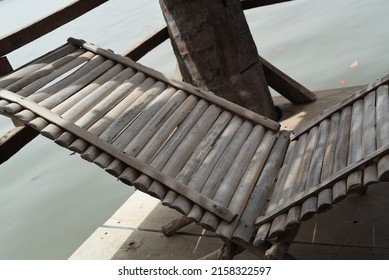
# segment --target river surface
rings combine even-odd
[[[0,259],[67,259],[96,228],[107,220],[133,192],[132,188],[125,185],[95,166],[44,138],[39,136],[8,161],[0,167]],[[389,16],[389,0],[360,1],[352,0],[298,0],[290,2],[246,11],[246,15],[259,52],[262,56],[311,90],[316,90],[367,84],[389,72]],[[8,57],[15,68],[64,43],[68,37],[80,38],[121,53],[164,23],[157,0],[112,0],[89,13],[34,42],[12,53]],[[0,0],[0,37],[44,16],[72,2],[63,0]],[[172,76],[175,71],[175,61],[169,42],[165,42],[140,62]],[[0,116],[0,135],[12,129],[12,124],[7,118]]]

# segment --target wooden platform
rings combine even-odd
[[[122,56],[80,40],[70,38],[68,43],[0,79],[0,112],[25,123],[62,146],[81,154],[84,159],[93,162],[118,179],[160,200],[165,204],[184,215],[171,225],[168,231],[173,233],[184,225],[194,222],[213,232],[232,250],[236,248],[246,249],[260,257],[282,258],[297,233],[301,222],[330,207],[352,192],[365,193],[368,185],[388,179],[389,119],[387,112],[389,107],[388,76],[383,77],[317,116],[294,132],[282,129],[280,124],[205,91],[179,81],[168,79],[162,74]]]
[[[173,260],[178,259],[197,259],[219,248],[222,244],[213,234],[193,224],[184,228],[175,236],[167,238],[161,233],[160,226],[178,217],[178,213],[164,206],[157,200],[140,192],[136,192],[105,224],[98,228],[69,259],[155,259]],[[386,233],[389,229],[389,224],[382,214],[388,212],[389,185],[385,183],[371,187],[365,196],[352,195],[339,203],[330,211],[320,214],[302,224],[299,232],[290,248],[289,253],[299,259],[351,259],[372,260],[389,258],[389,241],[386,237]],[[315,103],[300,106],[292,105],[282,97],[275,97],[276,104],[283,109],[283,118],[281,125],[294,130],[304,125],[306,121],[319,114],[325,109],[342,100],[363,86],[350,88],[329,90],[316,92],[318,99]],[[235,259],[258,259],[258,257],[247,252],[239,255]],[[304,115],[310,116],[304,119]]]

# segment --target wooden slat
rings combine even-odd
[[[21,98],[17,95],[11,92],[4,90],[0,90],[0,97],[9,101],[18,103],[24,107],[32,111],[36,114],[47,119],[52,123],[62,128],[75,134],[104,151],[119,159],[132,167],[164,184],[178,193],[186,197],[202,207],[218,216],[224,220],[231,222],[236,216],[236,214],[232,213],[226,208],[201,194],[188,189],[185,185],[179,183],[157,170],[131,156],[125,154],[118,150],[108,143],[100,139],[81,128],[61,118],[45,108],[43,108],[33,102]]]
[[[5,55],[23,46],[48,33],[82,15],[96,7],[108,1],[109,0],[84,0],[80,1],[77,1],[63,8],[36,22],[13,33],[0,38],[0,56]]]
[[[161,73],[134,62],[130,59],[113,53],[109,51],[99,48],[84,41],[72,38],[68,38],[69,42],[101,55],[138,70],[148,75],[173,86],[186,91],[190,93],[233,112],[245,118],[275,131],[279,131],[280,124],[267,118],[253,112],[235,104],[225,99],[219,97],[210,92],[196,88],[189,84],[179,81],[173,79],[169,79]]]

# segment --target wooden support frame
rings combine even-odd
[[[80,1],[77,1],[59,10],[40,20],[9,35],[0,38],[0,56],[5,55],[29,43],[65,24],[86,13],[96,7],[108,1],[109,0],[84,0]]]

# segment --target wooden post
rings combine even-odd
[[[203,89],[212,90],[215,94],[272,119],[276,119],[276,113],[266,80],[261,62],[253,39],[248,26],[239,0],[212,1],[200,0],[195,1],[181,0],[159,0],[167,24],[171,41],[184,82],[185,81]]]
[[[193,220],[185,216],[182,216],[178,218],[161,227],[161,229],[162,233],[167,237],[169,237],[175,234],[176,234],[177,231],[186,226],[194,222],[193,221]]]

